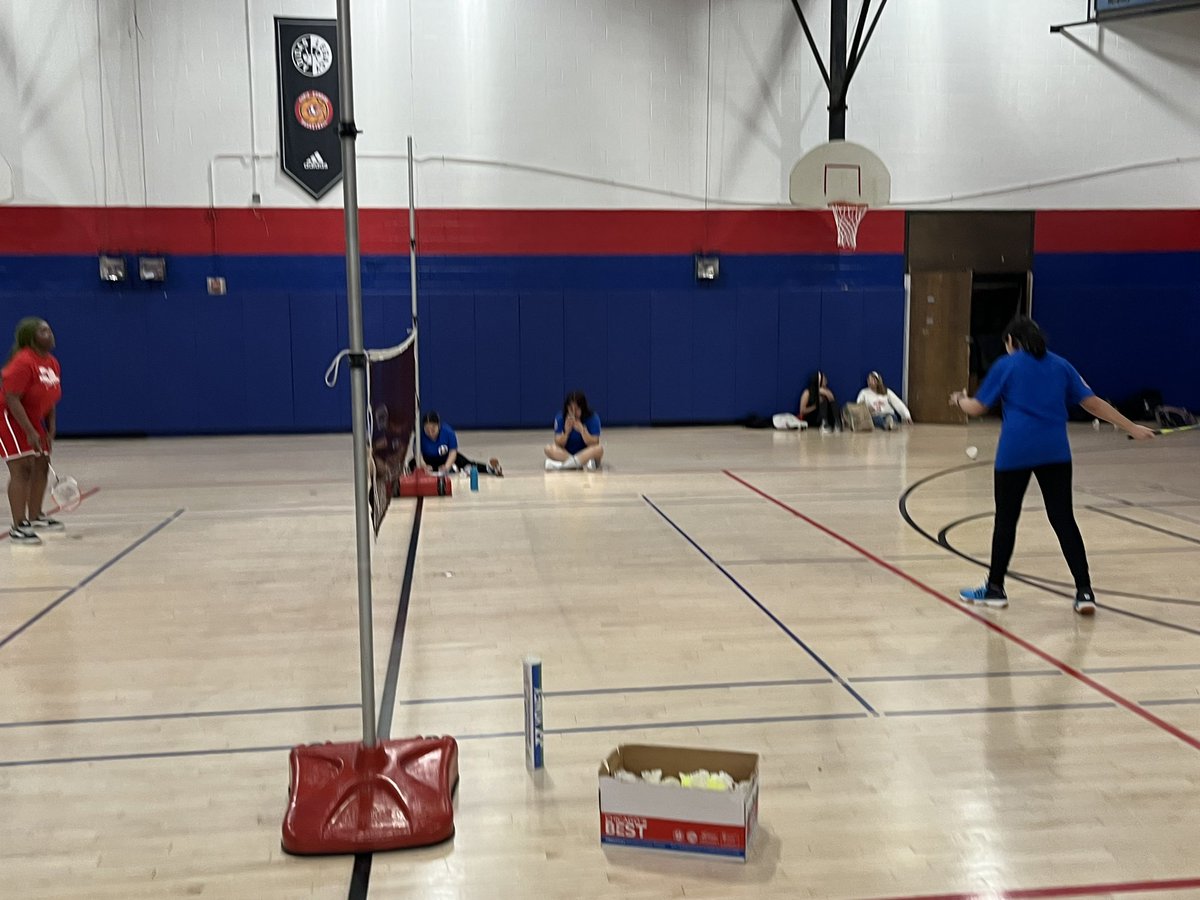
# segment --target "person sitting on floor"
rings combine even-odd
[[[503,477],[503,470],[497,458],[491,458],[486,466],[471,460],[459,451],[457,435],[450,425],[442,422],[438,413],[434,411],[423,414],[420,444],[423,466],[440,475],[450,474],[456,471],[468,471],[475,466],[480,473]]]
[[[891,431],[901,422],[912,424],[912,417],[908,408],[892,390],[887,387],[877,370],[868,374],[866,386],[859,393],[856,402],[867,407],[871,415],[875,427]]]
[[[565,399],[562,411],[556,415],[554,422],[554,441],[543,449],[546,457],[545,467],[547,471],[570,469],[583,469],[594,470],[599,467],[605,451],[600,442],[601,424],[599,415],[591,409],[584,393],[577,390],[569,393]]]

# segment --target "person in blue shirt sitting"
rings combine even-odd
[[[599,467],[605,450],[600,443],[601,424],[599,415],[591,409],[584,393],[578,390],[570,392],[565,399],[562,411],[556,415],[554,422],[554,441],[543,449],[546,456],[545,468],[549,471],[569,469],[581,469],[594,470]]]
[[[1068,406],[1078,404],[1094,417],[1111,423],[1138,440],[1154,438],[1154,431],[1131,421],[1106,402],[1095,395],[1068,361],[1048,351],[1043,334],[1033,319],[1018,315],[1003,333],[1007,355],[995,362],[972,400],[963,390],[952,393],[949,402],[970,416],[981,416],[998,403],[1002,403],[1003,422],[996,455],[994,477],[995,514],[989,575],[982,587],[961,590],[960,597],[966,603],[1004,609],[1008,602],[1003,583],[1013,551],[1023,498],[1031,477],[1037,477],[1047,515],[1075,581],[1074,611],[1086,615],[1094,614],[1096,605],[1090,579],[1085,547],[1073,513],[1071,452],[1067,434]]]
[[[450,425],[442,422],[438,413],[434,411],[423,414],[420,441],[421,458],[425,467],[440,475],[450,474],[457,470],[468,471],[473,465],[481,473],[503,477],[503,471],[498,459],[492,457],[486,466],[470,459],[459,451],[457,435]]]

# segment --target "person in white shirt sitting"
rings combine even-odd
[[[908,408],[892,390],[887,387],[879,373],[873,370],[868,376],[866,387],[861,390],[857,398],[857,403],[865,404],[870,412],[874,426],[888,430],[893,430],[899,422],[912,424],[912,417]]]

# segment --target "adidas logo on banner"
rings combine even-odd
[[[318,151],[313,153],[304,161],[303,166],[304,170],[327,170],[329,166]]]

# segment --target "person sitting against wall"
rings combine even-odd
[[[812,377],[800,398],[799,411],[799,418],[807,423],[810,427],[818,425],[822,433],[828,433],[834,430],[842,431],[842,427],[834,394],[829,387],[827,375],[819,369]]]
[[[859,393],[856,402],[867,407],[871,415],[874,427],[892,430],[901,422],[912,424],[912,417],[910,411],[900,398],[885,384],[880,374],[873,370],[867,377],[867,384]]]
[[[422,425],[420,443],[422,462],[424,466],[439,475],[451,474],[456,471],[469,471],[473,466],[481,473],[503,478],[503,471],[498,458],[491,458],[486,466],[474,461],[460,452],[456,432],[449,424],[442,422],[438,413],[430,410],[422,416]]]
[[[574,469],[594,470],[598,468],[604,455],[604,449],[600,442],[601,424],[599,415],[589,407],[586,395],[577,389],[566,396],[562,410],[554,419],[554,441],[543,449],[546,457],[545,466],[547,471]]]

